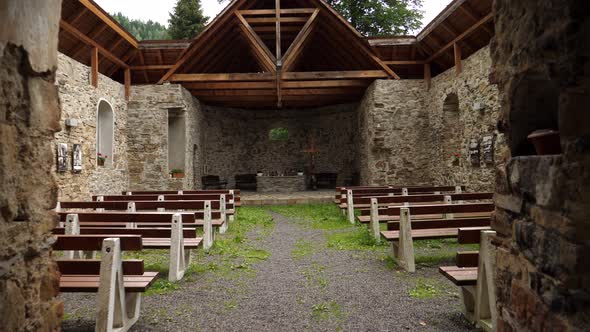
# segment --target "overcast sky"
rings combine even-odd
[[[151,20],[159,22],[167,26],[169,16],[169,12],[173,9],[176,0],[94,0],[104,9],[110,13],[121,12],[127,16],[134,19]],[[430,22],[436,16],[452,1],[450,0],[424,0],[424,6],[425,16],[423,22],[423,26]],[[201,0],[205,15],[213,18],[222,10],[229,1],[219,4],[217,0]]]

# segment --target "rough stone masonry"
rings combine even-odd
[[[54,134],[60,130],[60,107],[57,88],[54,83],[57,64],[57,46],[61,5],[61,0],[6,0],[0,2],[0,91],[0,309],[1,331],[51,331],[60,329],[63,305],[55,300],[59,287],[59,275],[50,257],[52,240],[50,233],[55,224],[55,218],[50,210],[56,205],[57,187],[51,167],[54,163],[52,150]]]

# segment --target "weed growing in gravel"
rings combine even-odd
[[[437,287],[437,281],[433,279],[419,278],[416,282],[416,286],[409,291],[409,296],[420,299],[430,299],[440,295],[443,291]]]
[[[312,314],[314,318],[319,321],[331,319],[340,320],[342,319],[344,315],[342,311],[341,306],[335,301],[331,301],[329,302],[316,304],[312,306]]]
[[[231,311],[237,308],[237,301],[234,299],[228,301],[225,301],[223,304],[226,311]]]
[[[340,250],[375,250],[382,249],[386,246],[384,242],[377,242],[369,233],[368,229],[364,226],[353,227],[343,231],[326,233],[327,246],[330,248]]]
[[[295,244],[295,248],[291,250],[291,255],[293,259],[297,260],[301,260],[306,257],[312,255],[314,251],[313,243],[309,242],[302,238],[299,238]]]
[[[146,292],[145,295],[148,296],[156,294],[161,294],[169,292],[177,289],[178,285],[169,281],[165,279],[160,278],[156,280]]]
[[[312,287],[318,287],[322,289],[326,288],[328,284],[328,279],[324,275],[325,269],[326,271],[326,266],[318,264],[314,262],[310,267],[303,269],[301,273],[302,273],[305,279],[307,286]]]

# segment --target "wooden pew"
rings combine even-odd
[[[371,197],[392,196],[399,195],[403,196],[424,194],[439,194],[448,192],[461,193],[465,190],[465,186],[427,186],[419,187],[411,187],[395,188],[397,187],[385,188],[357,189],[354,190],[350,189],[342,190],[342,196],[340,206],[341,210],[348,218],[351,223],[355,223],[354,214],[354,205],[353,201],[355,197]]]
[[[65,222],[68,215],[75,213],[78,217],[79,223],[81,227],[118,227],[137,228],[170,227],[174,220],[174,215],[179,215],[182,222],[183,227],[203,227],[204,231],[203,244],[203,248],[207,250],[211,248],[214,240],[214,235],[213,226],[220,227],[223,219],[219,219],[215,225],[212,221],[212,215],[210,205],[202,214],[204,219],[198,219],[198,213],[190,212],[121,212],[117,211],[103,212],[57,212],[59,217],[60,222]]]
[[[103,332],[128,331],[139,319],[141,303],[141,296],[155,280],[158,274],[157,272],[144,272],[143,261],[123,261],[121,257],[121,251],[138,251],[142,249],[142,241],[141,236],[133,235],[122,235],[115,238],[102,235],[58,235],[53,247],[56,251],[77,251],[82,250],[93,251],[102,250],[101,260],[58,260],[58,264],[61,274],[59,284],[60,292],[76,292],[97,293],[97,310],[95,331]]]
[[[392,247],[393,257],[397,259],[399,265],[409,272],[415,272],[414,248],[413,241],[417,240],[451,238],[457,237],[459,228],[464,227],[482,226],[481,215],[484,214],[489,218],[485,222],[485,226],[489,226],[491,213],[495,208],[494,203],[473,203],[442,205],[427,205],[408,207],[392,207],[388,208],[388,215],[400,215],[399,222],[394,222],[388,223],[388,230],[379,232],[383,238],[392,243]],[[411,218],[410,210],[413,216],[424,215],[444,215],[444,218],[428,223],[413,222]],[[478,218],[473,218],[475,214]],[[455,214],[461,214],[461,217]]]
[[[494,268],[495,256],[491,242],[496,233],[489,228],[480,227],[464,228],[459,229],[459,243],[464,244],[469,244],[480,243],[480,252],[457,252],[457,266],[450,266],[440,267],[439,271],[461,289],[461,295],[462,309],[465,316],[468,320],[486,331],[495,331],[496,316],[496,301],[494,281]]]
[[[184,212],[194,212],[197,220],[204,220],[205,206],[208,201],[168,201],[164,200],[148,201],[132,201],[136,196],[120,196],[123,197],[132,197],[128,200],[80,202],[59,202],[56,211],[61,211],[65,209],[95,209],[98,211],[102,211],[106,210],[110,211],[115,210],[131,212],[145,211],[174,212],[181,210]],[[225,201],[225,196],[221,195],[217,201],[210,201],[212,212],[212,225],[222,234],[228,230],[229,220],[227,210],[228,205]]]
[[[363,206],[359,209],[362,214],[356,218],[361,223],[368,223],[373,235],[376,239],[380,239],[379,230],[379,223],[395,221],[399,221],[399,215],[391,215],[387,214],[387,208],[394,206],[411,206],[441,204],[452,204],[465,201],[476,201],[480,200],[489,201],[493,198],[494,193],[457,193],[459,194],[418,195],[379,197],[364,197],[355,199],[359,204],[353,206]],[[414,217],[417,219],[442,218],[442,215],[422,215]],[[369,203],[368,208],[365,207],[367,202]]]
[[[176,214],[172,217],[172,221],[169,228],[139,228],[95,227],[80,227],[79,215],[75,214],[67,214],[64,228],[57,228],[53,230],[54,234],[77,235],[105,234],[115,237],[122,235],[138,235],[142,236],[142,245],[144,249],[164,249],[169,250],[169,280],[174,282],[180,280],[184,275],[186,269],[190,264],[190,251],[199,248],[202,244],[202,238],[198,238],[195,229],[184,229],[182,222],[182,218],[180,214]],[[80,258],[84,257],[81,253],[70,253],[69,258]]]
[[[240,189],[215,189],[213,190],[182,190],[176,191],[172,190],[156,191],[123,191],[121,195],[177,195],[191,195],[214,194],[218,194],[235,195],[235,202],[236,206],[241,206],[240,193]]]

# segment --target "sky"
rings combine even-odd
[[[169,14],[173,9],[176,0],[94,0],[104,9],[110,13],[121,12],[125,15],[133,19],[151,20],[156,21],[167,26],[168,22]],[[425,13],[423,21],[423,27],[427,24],[439,14],[452,0],[424,0],[424,4],[423,9]],[[219,4],[217,0],[201,0],[205,16],[214,17],[226,6],[229,1]]]

